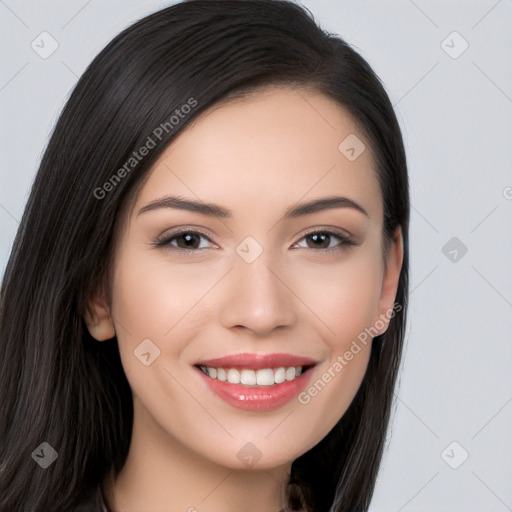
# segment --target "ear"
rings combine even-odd
[[[403,239],[400,225],[395,231],[389,248],[389,252],[384,273],[378,309],[378,318],[376,318],[374,325],[381,327],[383,323],[385,325],[379,329],[379,335],[384,333],[389,326],[389,322],[392,316],[398,285],[401,270],[403,261]]]
[[[88,330],[92,337],[99,341],[103,341],[111,339],[116,336],[115,330],[109,307],[104,292],[99,291],[89,300],[84,317]]]

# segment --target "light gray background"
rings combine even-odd
[[[512,348],[511,343],[512,311],[512,1],[441,1],[425,0],[367,1],[303,0],[323,27],[339,34],[356,47],[382,79],[395,106],[405,139],[411,180],[411,296],[407,342],[391,435],[372,505],[371,512],[466,511],[512,511]],[[111,38],[136,19],[174,2],[154,0],[24,1],[0,0],[1,46],[0,106],[2,114],[0,193],[0,273],[4,268],[32,181],[52,127],[79,75]],[[30,46],[46,30],[58,43],[58,49],[44,60]],[[456,245],[442,249],[452,237],[457,237]],[[466,40],[469,46],[460,56]]]

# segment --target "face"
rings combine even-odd
[[[110,306],[101,313],[101,305],[93,305],[95,320],[88,320],[92,334],[100,340],[103,326],[111,321],[118,340],[122,362],[134,397],[134,435],[153,435],[171,449],[177,447],[227,468],[269,468],[289,463],[323,439],[348,408],[366,372],[373,334],[385,331],[394,301],[401,263],[401,237],[392,244],[388,262],[383,261],[382,245],[383,203],[369,146],[345,108],[316,91],[269,87],[248,97],[217,106],[179,135],[158,160],[124,221],[115,252]],[[172,199],[179,196],[182,200],[219,207],[190,209]],[[312,201],[312,208],[296,209]],[[329,203],[315,201],[338,197]]]

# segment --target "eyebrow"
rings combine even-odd
[[[213,217],[224,218],[232,218],[233,216],[231,211],[217,204],[201,202],[188,199],[178,196],[167,196],[155,200],[140,209],[137,216],[145,212],[161,208],[172,208],[190,211]],[[369,217],[369,215],[364,208],[354,201],[346,197],[340,196],[331,196],[317,199],[288,208],[282,218],[289,219],[312,214],[322,211],[335,208],[350,208],[358,211]]]

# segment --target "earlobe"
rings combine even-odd
[[[383,279],[379,304],[379,319],[375,322],[381,326],[383,322],[385,326],[381,329],[379,334],[385,333],[389,325],[389,321],[394,315],[394,311],[396,295],[403,262],[403,239],[401,227],[396,228],[389,250],[386,267]]]
[[[98,293],[95,297],[91,299],[87,306],[84,317],[88,330],[92,337],[99,341],[103,341],[111,339],[116,335],[113,322],[107,302],[102,294]]]

